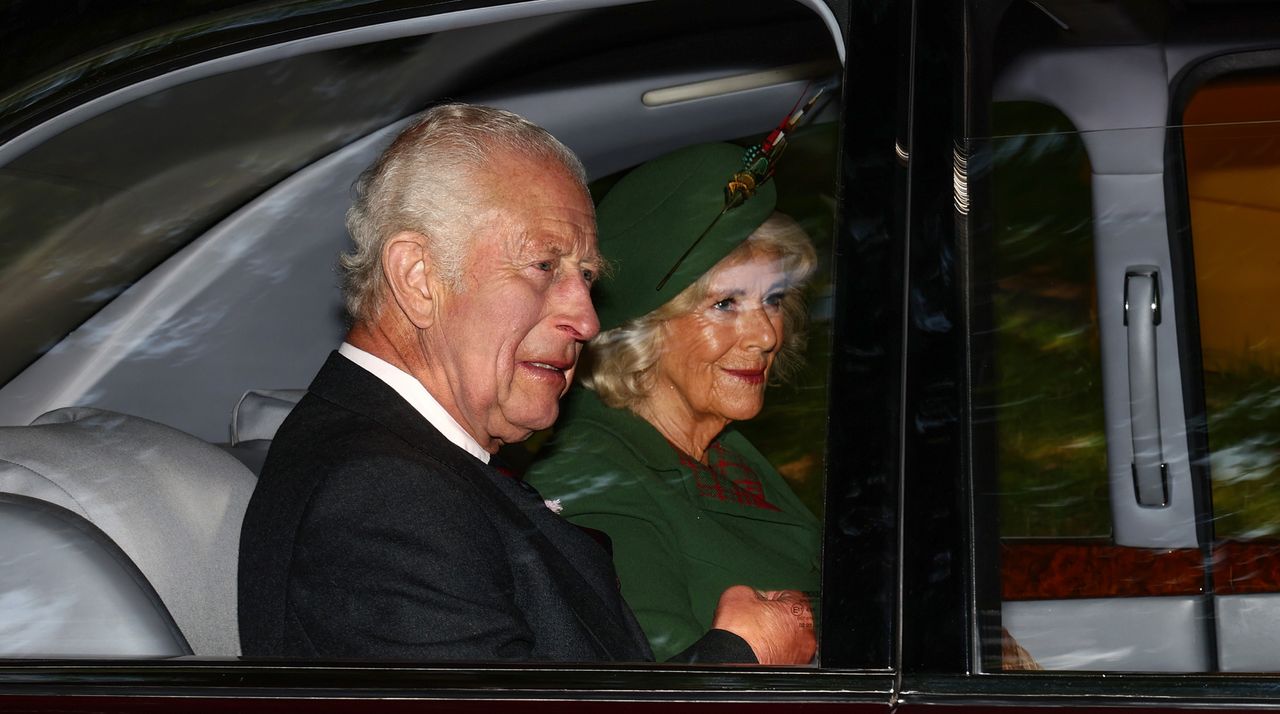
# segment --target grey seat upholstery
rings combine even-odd
[[[246,390],[233,411],[231,427],[231,445],[236,446],[244,443],[270,441],[283,421],[306,393],[305,389],[258,390]]]
[[[244,464],[256,475],[260,474],[271,442],[278,428],[306,392],[303,388],[282,390],[249,390],[244,393],[232,413],[230,442],[222,448]]]
[[[190,647],[157,594],[133,563],[108,537],[77,514],[42,500],[0,493],[0,581],[0,657],[136,656],[141,657],[166,657],[192,654]]]
[[[223,451],[195,437],[152,421],[96,409],[74,407],[55,410],[36,419],[29,427],[0,427],[0,491],[41,500],[69,510],[100,529],[138,568],[165,605],[196,655],[233,656],[240,654],[236,612],[236,579],[239,529],[256,480],[250,470]]]

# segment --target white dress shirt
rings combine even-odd
[[[416,378],[382,359],[343,341],[338,352],[388,385],[411,405],[435,428],[452,443],[488,465],[491,456],[440,404]]]

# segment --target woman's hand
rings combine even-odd
[[[735,585],[725,590],[721,596],[713,620],[712,627],[729,631],[743,638],[751,647],[759,663],[773,665],[810,663],[816,651],[816,639],[812,612],[807,597],[798,590],[759,591],[744,585]]]

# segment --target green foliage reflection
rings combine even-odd
[[[1212,476],[1215,531],[1218,537],[1247,539],[1280,537],[1276,514],[1280,512],[1280,370],[1241,359],[1227,369],[1205,370],[1205,390],[1209,429],[1210,464]]]
[[[996,422],[1001,536],[1007,537],[1110,535],[1102,387],[1096,316],[1089,165],[1083,142],[1068,120],[1053,108],[1031,103],[1004,103],[993,106],[992,216],[993,246],[989,254],[996,366],[994,384],[978,396],[981,404],[992,411]]]

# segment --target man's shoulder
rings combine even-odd
[[[305,479],[320,484],[340,475],[345,483],[375,481],[386,483],[408,478],[429,479],[432,475],[451,474],[463,475],[469,457],[441,437],[433,440],[427,437],[414,444],[379,420],[308,393],[282,425],[270,448],[261,479],[268,482],[276,478]]]

